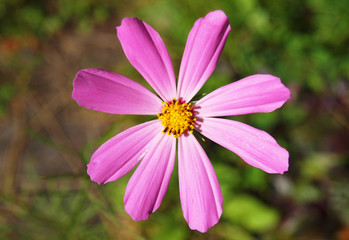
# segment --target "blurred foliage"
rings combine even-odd
[[[13,86],[9,84],[4,84],[0,85],[0,115],[5,112],[6,108],[6,107],[8,103],[12,98],[14,94],[13,91]]]
[[[215,71],[195,99],[219,87],[255,73],[269,73],[279,77],[291,89],[292,97],[282,108],[274,112],[237,116],[233,118],[269,132],[290,154],[290,170],[284,175],[270,175],[247,165],[236,155],[197,134],[215,169],[220,182],[224,198],[222,220],[206,234],[190,231],[182,215],[178,190],[178,177],[175,169],[167,194],[159,210],[147,221],[135,224],[123,210],[123,196],[127,182],[132,173],[115,182],[100,186],[90,181],[85,171],[47,176],[40,175],[34,165],[26,165],[21,172],[30,184],[36,186],[42,185],[44,190],[33,189],[29,191],[18,187],[15,194],[0,190],[0,239],[237,239],[241,240],[260,239],[349,239],[349,179],[348,160],[349,120],[349,2],[341,0],[322,0],[290,1],[264,0],[172,1],[150,0],[120,1],[76,0],[2,0],[0,4],[0,119],[10,119],[16,102],[31,94],[40,95],[40,85],[36,81],[42,75],[39,69],[47,63],[43,56],[46,50],[54,48],[61,37],[77,32],[79,36],[93,36],[94,29],[107,28],[113,39],[114,27],[120,23],[123,17],[136,16],[150,24],[159,32],[167,46],[177,73],[188,33],[195,20],[216,9],[222,9],[229,17],[232,30]],[[63,146],[43,133],[38,133],[30,127],[25,130],[30,139],[59,152],[78,157],[85,166],[94,150],[110,137],[126,128],[149,118],[142,116],[125,116],[118,119],[101,138],[85,143],[83,148]],[[139,75],[123,57],[117,55],[114,62],[104,67],[142,82]],[[87,51],[80,59],[90,58],[92,66],[99,64]],[[71,72],[71,82],[78,69],[72,67]],[[74,111],[88,111],[74,105]],[[29,157],[35,159],[37,155],[32,153]]]
[[[0,16],[1,22],[0,24],[1,34],[10,35],[34,35],[41,38],[47,37],[60,31],[64,27],[73,24],[80,28],[91,28],[95,24],[106,20],[110,13],[110,9],[114,9],[118,6],[116,2],[112,4],[105,2],[90,0],[79,0],[73,1],[63,0],[53,1],[39,0],[25,1],[18,0],[14,1],[2,1],[0,9]]]

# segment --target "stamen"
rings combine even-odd
[[[162,125],[165,127],[162,133],[170,135],[172,134],[176,138],[178,137],[186,131],[192,133],[194,128],[194,124],[196,120],[193,113],[193,108],[191,107],[191,103],[187,104],[188,103],[180,103],[178,99],[177,101],[174,97],[171,102],[162,102],[163,106],[160,113],[157,114],[157,116],[161,121]]]

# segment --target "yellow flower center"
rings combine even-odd
[[[173,134],[173,136],[177,138],[187,130],[191,133],[193,132],[194,126],[196,119],[193,114],[193,108],[191,107],[191,103],[187,104],[188,103],[180,103],[177,99],[173,98],[172,102],[168,103],[169,102],[162,102],[163,106],[161,112],[156,115],[161,121],[162,125],[166,128],[161,132],[166,133],[169,135]]]

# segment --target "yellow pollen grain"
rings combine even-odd
[[[194,126],[196,119],[193,115],[191,103],[187,104],[188,103],[180,103],[177,99],[173,98],[172,102],[168,103],[169,102],[162,102],[163,106],[161,112],[156,115],[161,121],[162,125],[164,126],[164,130],[162,130],[162,133],[167,133],[168,135],[172,135],[177,138],[187,130],[191,133],[193,132]]]

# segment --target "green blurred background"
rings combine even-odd
[[[262,239],[349,239],[349,80],[349,1],[343,0],[271,0],[165,1],[157,0],[115,1],[79,0],[1,0],[0,8],[0,239],[235,239],[239,240]],[[229,18],[232,29],[215,71],[198,96],[252,74],[269,73],[279,77],[291,89],[292,97],[282,108],[271,113],[237,116],[233,118],[269,132],[290,154],[290,169],[283,175],[271,175],[245,164],[238,156],[206,139],[199,139],[215,168],[224,196],[223,214],[219,223],[205,234],[190,230],[183,217],[179,198],[177,166],[162,205],[147,221],[135,223],[123,210],[123,196],[130,174],[115,182],[100,186],[90,180],[86,173],[86,166],[94,150],[110,137],[136,124],[152,118],[147,116],[121,116],[92,111],[78,106],[71,98],[72,82],[78,69],[96,67],[117,72],[148,86],[142,78],[127,60],[115,35],[115,26],[119,25],[123,17],[136,16],[153,26],[162,37],[168,49],[177,74],[188,33],[195,20],[216,9],[222,9]]]

